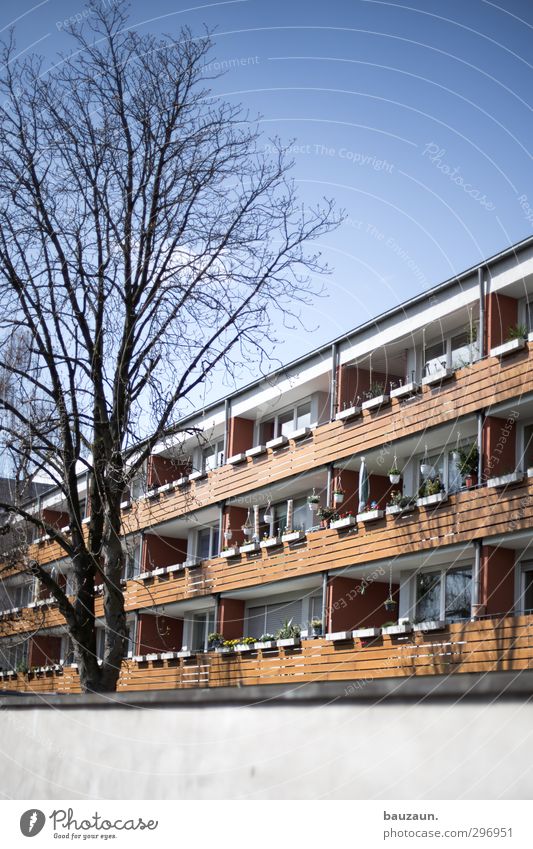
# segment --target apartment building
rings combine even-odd
[[[193,415],[182,423],[196,433],[159,445],[123,503],[124,587],[129,633],[118,689],[223,686],[281,682],[291,686],[318,680],[347,680],[530,668],[533,655],[533,239],[528,239],[451,279]],[[0,684],[4,689],[70,692],[80,690],[75,658],[55,603],[26,575],[14,574],[3,581],[0,597]],[[68,564],[55,542],[43,536],[31,545],[36,556],[52,570],[69,593],[73,582]],[[60,529],[69,524],[61,494],[51,489],[31,499],[30,507]],[[85,478],[79,477],[88,528],[91,520]]]

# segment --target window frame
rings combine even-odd
[[[436,617],[437,620],[446,622],[463,621],[470,618],[471,612],[465,617],[452,617],[446,615],[446,576],[456,571],[470,571],[471,578],[470,585],[471,590],[470,595],[471,607],[473,597],[472,593],[473,589],[474,571],[473,564],[467,563],[463,565],[441,566],[430,569],[419,570],[413,574],[413,601],[412,614],[414,622],[431,621],[431,619],[420,619],[417,614],[418,600],[418,581],[420,576],[424,575],[435,574],[439,574],[439,611]]]

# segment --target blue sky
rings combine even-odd
[[[412,4],[377,0],[329,0],[325,2],[242,0],[197,4],[192,0],[132,0],[131,22],[143,30],[175,32],[184,23],[199,31],[203,23],[217,27],[214,61],[228,64],[229,72],[215,84],[218,93],[261,114],[265,140],[271,134],[294,140],[294,174],[304,200],[311,202],[323,195],[334,196],[349,216],[343,226],[323,242],[323,252],[335,271],[326,282],[327,296],[304,311],[307,333],[286,331],[277,355],[286,361],[307,351],[530,234],[533,229],[533,168],[529,141],[533,134],[531,91],[533,87],[533,4],[528,0],[447,0],[412,0]],[[49,0],[39,3],[5,0],[0,7],[0,29],[16,21],[18,50],[35,49],[50,59],[70,46],[62,21],[83,12],[84,4],[75,0]]]

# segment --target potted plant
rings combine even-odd
[[[208,650],[214,650],[220,647],[224,644],[224,638],[222,634],[215,632],[208,635]]]
[[[317,511],[316,516],[320,520],[323,527],[327,527],[328,522],[335,521],[338,517],[338,512],[334,508],[326,506],[320,506]]]
[[[458,449],[459,461],[458,465],[460,473],[464,479],[467,488],[474,486],[477,482],[477,477],[479,458],[479,451],[477,443],[472,444]]]
[[[313,618],[311,621],[311,625],[314,635],[317,636],[321,635],[322,631],[322,619],[318,618]]]
[[[385,610],[388,612],[392,612],[396,609],[397,603],[395,599],[393,598],[391,594],[390,593],[384,603]]]
[[[292,619],[286,620],[282,626],[275,635],[279,645],[284,646],[292,646],[299,642],[301,633],[301,629],[299,625],[293,623]]]
[[[401,476],[401,472],[395,462],[391,468],[390,468],[388,473],[391,484],[399,484]]]
[[[507,335],[507,341],[512,341],[516,339],[526,339],[528,335],[528,330],[526,326],[522,324],[517,324],[509,328]]]
[[[341,489],[335,489],[333,495],[333,500],[335,505],[339,505],[343,503],[344,499],[344,491]]]
[[[307,497],[307,501],[309,508],[312,513],[317,513],[320,505],[320,496],[316,492],[314,488],[312,494]]]

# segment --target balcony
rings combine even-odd
[[[280,481],[375,448],[387,442],[393,432],[397,441],[427,428],[455,420],[483,408],[487,408],[533,390],[533,370],[530,364],[533,343],[527,343],[527,355],[514,362],[502,382],[499,359],[489,358],[455,372],[455,379],[444,384],[437,394],[425,386],[407,402],[401,398],[391,398],[391,402],[378,413],[367,410],[354,419],[334,421],[317,427],[295,450],[272,451],[260,446],[264,454],[258,463],[248,450],[246,461],[235,466],[227,464],[210,472],[203,481],[189,483],[186,477],[187,488],[162,491],[158,501],[135,501],[128,512],[123,514],[124,532],[135,531],[237,495],[272,485],[275,481]],[[62,554],[57,543],[50,541],[36,553],[42,563],[60,559]]]
[[[356,632],[359,636],[344,634],[342,640],[315,639],[285,646],[276,645],[259,648],[255,644],[248,652],[206,653],[196,654],[172,652],[124,661],[118,685],[119,691],[137,691],[145,689],[166,689],[283,684],[288,687],[308,682],[386,678],[520,670],[530,668],[533,663],[533,616],[509,616],[450,624],[438,623],[439,630],[404,629],[401,633],[371,633]],[[46,675],[0,673],[0,686],[8,691],[47,693],[80,693],[79,679],[76,667],[72,666],[50,669]]]

